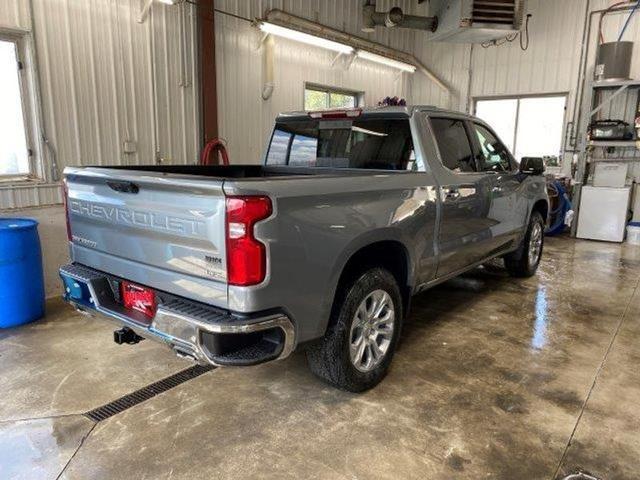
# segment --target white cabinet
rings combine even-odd
[[[617,188],[585,186],[581,190],[580,212],[577,233],[578,238],[618,242],[623,242],[631,191],[631,187]]]

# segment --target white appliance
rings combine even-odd
[[[633,211],[633,215],[632,222],[640,222],[640,187],[638,183],[634,183],[633,192],[633,205],[632,209]]]
[[[618,242],[622,242],[624,238],[627,216],[631,193],[631,187],[617,188],[586,186],[582,188],[577,233],[578,238]]]
[[[612,187],[621,188],[625,186],[626,182],[628,167],[628,163],[618,162],[597,162],[595,165],[595,170],[593,180],[593,186],[598,187]]]

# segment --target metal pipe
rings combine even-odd
[[[34,101],[35,124],[38,131],[34,137],[38,137],[37,133],[40,134],[41,143],[37,150],[40,155],[39,173],[46,179],[48,173],[50,181],[55,182],[60,181],[60,173],[57,159],[56,150],[47,134],[45,126],[42,95],[40,86],[41,82],[40,71],[38,67],[37,34],[35,22],[31,21],[31,39],[30,52],[32,56],[32,81]],[[33,0],[29,0],[28,6],[29,12],[29,18],[34,19],[34,11]],[[49,161],[49,172],[45,167],[45,155],[43,146],[47,148]]]
[[[204,143],[219,136],[217,85],[216,76],[216,63],[215,44],[216,40],[215,29],[215,12],[213,0],[198,0],[196,9],[199,27],[199,47],[196,51],[198,55],[198,69],[200,77],[198,92],[200,99],[199,103],[201,111],[202,139]]]
[[[362,30],[366,32],[371,32],[375,30],[375,26],[381,26],[389,28],[395,27],[433,31],[437,30],[437,17],[431,17],[411,15],[405,15],[400,7],[394,7],[386,12],[377,12],[375,2],[370,2],[364,6],[362,11],[363,19],[363,26]]]
[[[275,87],[274,76],[274,41],[272,36],[268,35],[264,40],[263,45],[263,60],[264,82],[261,96],[264,101],[268,100],[272,95]]]
[[[292,28],[313,35],[318,36],[351,46],[355,49],[361,49],[395,60],[413,65],[432,81],[440,88],[448,94],[453,94],[449,86],[448,86],[414,56],[409,54],[369,40],[346,33],[306,19],[290,14],[278,9],[272,9],[267,12],[265,16],[266,21],[288,28]]]
[[[583,32],[580,57],[579,62],[579,72],[578,83],[574,99],[574,105],[572,113],[572,130],[569,137],[570,146],[574,149],[576,148],[577,139],[575,133],[577,132],[576,127],[576,115],[578,112],[580,107],[578,103],[581,95],[581,82],[583,63],[586,55],[587,43],[587,33],[590,28],[589,22],[590,22],[589,8],[592,0],[587,0],[585,10],[583,28]]]
[[[398,28],[404,28],[424,30],[434,32],[437,30],[438,22],[438,18],[435,16],[431,17],[427,17],[412,15],[404,15],[402,21],[397,24]]]

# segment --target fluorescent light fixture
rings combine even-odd
[[[173,5],[177,4],[179,0],[156,0],[159,2],[168,5]]]
[[[259,27],[263,32],[285,38],[334,51],[345,54],[349,54],[353,52],[354,49],[350,46],[336,42],[320,37],[267,22],[260,22]]]
[[[415,72],[416,68],[415,66],[404,62],[399,61],[370,52],[363,50],[357,50],[356,55],[360,58],[395,68],[411,73]]]

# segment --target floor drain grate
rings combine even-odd
[[[147,386],[88,412],[83,415],[96,422],[104,420],[151,398],[159,394],[169,390],[187,381],[197,377],[211,370],[216,367],[208,366],[195,365]]]

